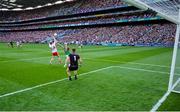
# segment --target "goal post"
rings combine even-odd
[[[172,60],[170,75],[169,82],[168,91],[170,91],[180,93],[180,87],[177,86],[180,86],[180,72],[179,68],[180,70],[179,66],[180,62],[179,64],[180,58],[179,60],[180,56],[179,58],[180,54],[179,46],[180,44],[179,45],[180,39],[179,41],[180,37],[179,39],[180,35],[180,26],[178,23],[177,27],[175,40],[173,53]]]

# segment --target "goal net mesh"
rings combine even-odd
[[[178,24],[180,24],[180,0],[133,0],[130,2],[133,2],[137,4],[137,3],[156,12],[160,15],[161,15],[166,19],[170,20],[175,23]],[[175,70],[173,78],[173,83],[171,88],[172,88],[174,92],[176,92],[180,93],[180,44],[179,42],[179,47],[178,47],[176,63]],[[179,41],[180,43],[180,40]]]
[[[175,23],[179,23],[180,22],[179,18],[179,14],[180,0],[134,0],[134,1],[147,7],[167,17],[172,19]]]

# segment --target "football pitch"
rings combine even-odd
[[[77,51],[80,55],[83,61],[83,63],[79,70],[78,80],[68,81],[67,78],[66,72],[63,64],[58,64],[57,61],[50,65],[49,61],[52,56],[47,44],[24,44],[22,48],[9,48],[6,44],[2,43],[0,45],[0,111],[12,111],[17,110],[28,111],[52,111],[56,110],[69,111],[120,111],[118,110],[125,111],[150,111],[152,108],[167,91],[172,54],[172,48],[152,47],[115,47],[93,46],[86,46],[81,49],[77,49]],[[162,105],[159,109],[164,111],[169,110],[180,110],[180,94],[171,93],[167,100]],[[63,60],[65,60],[65,56],[62,50],[59,50]],[[71,46],[73,49],[75,46]]]

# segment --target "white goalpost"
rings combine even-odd
[[[172,61],[170,75],[169,82],[168,91],[174,92],[176,93],[180,93],[180,77],[179,70],[180,68],[178,66],[179,58],[178,60],[179,56],[178,48],[180,44],[179,36],[180,38],[180,24],[177,24],[177,28],[176,33],[174,47]],[[179,18],[178,18],[180,21],[180,8],[179,11]]]
[[[180,48],[179,50],[180,42],[180,0],[124,0],[124,1],[132,4],[142,9],[146,9],[144,10],[150,9],[154,11],[160,16],[176,24],[177,26],[175,39],[173,51],[171,67],[170,71],[169,82],[168,89],[165,95],[160,99],[156,105],[154,105],[151,111],[157,111],[160,106],[166,99],[171,92],[180,93]]]

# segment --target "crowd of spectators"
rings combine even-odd
[[[34,42],[38,43],[43,42],[48,38],[52,37],[54,33],[58,33],[58,40],[63,43],[65,42],[69,43],[73,43],[77,41],[81,43],[88,44],[96,44],[109,43],[113,43],[127,45],[153,45],[172,46],[174,42],[175,33],[176,27],[174,24],[166,23],[162,24],[156,24],[138,25],[116,26],[110,27],[90,28],[77,29],[59,30],[39,31],[16,32],[8,32],[0,33],[0,41],[7,42],[13,41]]]
[[[84,0],[84,1],[80,7],[75,9],[74,12],[77,13],[75,12],[82,13],[94,11],[100,9],[109,8],[113,7],[114,8],[121,6],[125,6],[126,5],[123,1],[122,3],[122,0]]]
[[[89,12],[106,8],[110,8],[113,7],[113,8],[125,5],[121,0],[76,0],[69,3],[61,4],[53,6],[46,7],[44,8],[36,9],[28,11],[11,12],[3,11],[0,12],[0,15],[3,15],[0,17],[0,21],[17,21],[24,20],[35,19],[49,17],[55,16],[68,15],[79,13],[82,13]]]
[[[33,31],[6,32],[0,32],[0,42],[4,42],[19,41],[27,43],[42,43],[47,42],[52,37],[54,33],[58,34],[57,38],[59,42],[75,43],[77,42],[85,44],[111,44],[134,45],[148,45],[152,46],[157,45],[168,46],[172,46],[174,43],[175,31],[176,27],[174,24],[165,22],[167,23],[152,24],[136,25],[115,26],[90,28],[59,30]],[[2,13],[2,16],[0,17],[0,21],[16,21],[32,19],[55,16],[72,14],[89,12],[97,10],[102,9],[113,7],[113,8],[126,5],[120,0],[77,0],[70,3],[66,3],[61,5],[57,5],[50,7],[43,8],[37,9],[30,11],[16,12],[0,12],[0,14]],[[101,16],[97,15],[96,17],[92,17],[84,19],[79,19],[71,21],[70,20],[53,23],[37,24],[25,26],[18,27],[0,27],[1,31],[3,29],[17,30],[26,29],[34,29],[48,27],[65,25],[80,24],[93,24],[102,23],[113,22],[121,20],[140,19],[144,18],[155,17],[155,14],[146,13],[142,13],[138,14],[134,13],[133,14],[125,15]]]
[[[141,13],[143,14],[138,14],[128,15],[124,16],[126,15],[120,15],[108,16],[104,16],[96,17],[96,16],[92,18],[80,19],[75,20],[71,21],[67,20],[69,21],[64,21],[56,23],[48,23],[36,25],[37,24],[33,25],[24,26],[10,27],[0,27],[0,29],[5,30],[17,30],[32,29],[42,28],[53,27],[57,27],[63,25],[81,24],[99,24],[111,22],[115,22],[121,20],[137,19],[141,18],[142,20],[142,18],[155,17],[155,14],[151,13],[147,14],[148,13]]]

